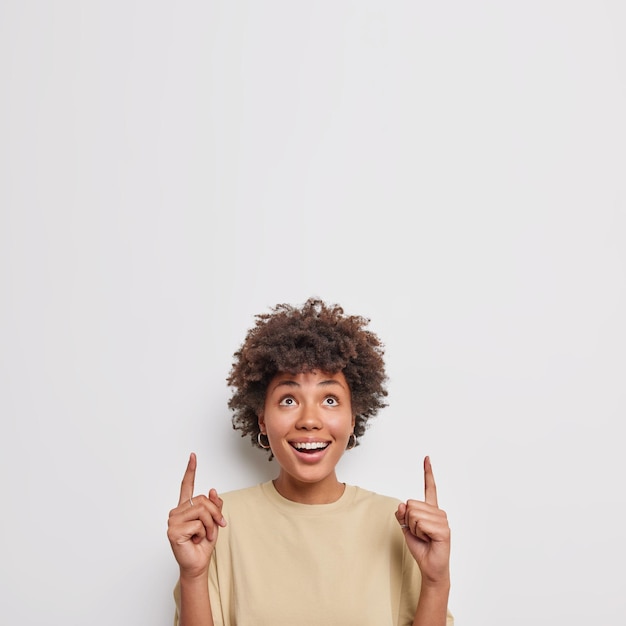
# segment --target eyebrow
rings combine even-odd
[[[282,386],[293,387],[301,387],[300,383],[296,382],[297,381],[287,379],[279,382],[273,387],[271,391],[272,391]],[[323,380],[318,383],[317,382],[317,386],[330,386],[339,385],[343,390],[344,386],[340,383],[342,382],[332,379],[326,379],[328,380]]]

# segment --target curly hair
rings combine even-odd
[[[365,431],[369,420],[385,405],[387,376],[385,370],[383,345],[376,335],[365,328],[370,320],[360,316],[346,316],[342,307],[336,304],[328,304],[317,298],[309,298],[300,309],[284,303],[271,307],[271,313],[256,314],[256,324],[248,332],[239,350],[234,353],[234,360],[226,383],[234,389],[228,405],[233,412],[233,428],[241,431],[241,437],[249,436],[253,446],[260,447],[257,440],[259,431],[258,416],[263,409],[267,387],[275,375],[280,372],[295,374],[317,370],[329,373],[343,372],[351,392],[352,409],[355,416],[354,433],[358,439]]]

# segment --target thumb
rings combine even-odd
[[[405,517],[407,508],[407,506],[404,502],[400,502],[395,513],[395,516],[400,526],[404,530],[408,529],[407,528]]]

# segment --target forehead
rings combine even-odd
[[[320,386],[327,387],[339,387],[343,388],[348,392],[349,386],[342,371],[333,373],[314,370],[309,372],[303,372],[295,374],[287,372],[279,372],[273,377],[268,386],[270,392],[277,387],[285,385],[296,387],[316,387]]]

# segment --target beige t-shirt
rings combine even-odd
[[[405,540],[394,515],[398,500],[348,485],[340,499],[331,504],[309,505],[292,502],[282,497],[270,481],[256,486],[222,494],[224,515],[229,525],[220,530],[209,573],[209,590],[215,626],[398,626],[412,625],[420,590],[420,574],[418,566],[406,547]],[[175,622],[177,626],[179,594],[175,589],[177,608]],[[453,626],[453,618],[449,613],[447,624]]]

